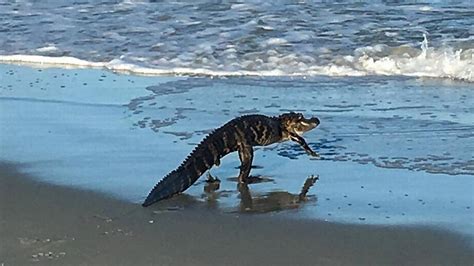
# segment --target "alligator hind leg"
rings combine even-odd
[[[253,150],[252,146],[248,145],[243,145],[238,148],[240,162],[241,160],[240,172],[238,178],[238,182],[241,183],[245,183],[247,180],[249,176],[253,159]]]

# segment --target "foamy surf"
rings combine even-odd
[[[419,48],[407,45],[395,47],[380,45],[361,47],[354,50],[352,55],[338,56],[330,62],[319,65],[316,58],[308,58],[308,56],[288,55],[281,55],[273,52],[265,59],[260,58],[254,59],[260,66],[255,68],[249,61],[234,62],[231,67],[220,64],[213,69],[206,64],[202,68],[184,67],[190,63],[176,59],[168,61],[162,60],[151,66],[142,66],[135,63],[127,62],[126,56],[106,62],[95,62],[67,56],[58,57],[39,55],[0,55],[0,62],[41,67],[88,68],[99,68],[117,72],[135,75],[160,76],[164,75],[215,76],[314,76],[318,75],[335,76],[364,76],[373,75],[396,76],[405,76],[425,78],[436,78],[458,80],[470,82],[474,82],[474,49],[456,50],[450,47],[430,48],[425,34],[424,39]],[[161,67],[159,62],[166,66]],[[234,70],[225,70],[230,68]]]
[[[450,47],[434,49],[429,47],[426,35],[424,33],[424,39],[419,50],[414,50],[407,47],[404,52],[400,53],[397,49],[387,47],[379,50],[386,50],[391,53],[386,56],[375,58],[368,53],[363,52],[356,57],[351,57],[348,61],[353,63],[353,68],[358,69],[366,73],[371,73],[377,75],[398,75],[418,77],[443,78],[474,82],[474,49],[460,50],[455,51]],[[401,51],[404,47],[398,47]]]
[[[106,63],[100,62],[94,62],[83,60],[73,57],[61,56],[63,57],[57,57],[37,55],[20,55],[4,55],[0,56],[0,62],[13,64],[26,65],[37,67],[53,67],[76,68],[102,68],[106,66]]]

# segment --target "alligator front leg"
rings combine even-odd
[[[241,145],[238,150],[241,163],[239,176],[238,177],[238,182],[240,183],[244,183],[248,179],[250,172],[253,159],[253,147],[249,145]]]
[[[291,140],[296,142],[302,146],[305,151],[309,154],[314,157],[319,157],[319,154],[313,151],[308,145],[304,139],[300,136],[294,133],[290,133],[290,138]]]

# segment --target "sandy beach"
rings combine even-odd
[[[148,208],[143,208],[137,204],[116,200],[93,192],[67,188],[32,181],[32,177],[21,173],[21,166],[2,162],[0,166],[1,210],[1,243],[0,264],[7,265],[401,265],[471,265],[474,259],[472,246],[468,245],[462,236],[430,228],[350,225],[313,221],[291,220],[272,217],[240,214],[223,214],[207,208],[205,204],[200,204],[184,198],[179,198]],[[181,206],[178,210],[173,206]]]
[[[331,79],[320,77],[312,79],[244,78],[227,79],[129,76],[91,69],[30,68],[22,66],[0,65],[2,83],[0,87],[1,150],[0,154],[1,226],[1,243],[0,264],[7,265],[369,265],[469,265],[473,263],[473,171],[470,151],[473,147],[469,107],[472,91],[469,85],[458,83],[445,88],[442,82],[393,79],[389,82],[376,78],[352,79]],[[146,208],[139,206],[147,193],[160,178],[179,164],[200,140],[211,130],[233,117],[248,113],[276,114],[290,110],[317,115],[322,121],[321,126],[306,136],[310,146],[322,154],[322,160],[312,160],[296,145],[288,143],[257,149],[252,174],[262,177],[262,182],[250,185],[248,191],[238,191],[235,178],[239,163],[236,154],[225,156],[220,167],[210,171],[222,180],[219,191],[209,193],[203,178],[182,195]],[[297,196],[306,180],[311,174],[320,177],[303,201]],[[406,93],[394,94],[404,85]]]

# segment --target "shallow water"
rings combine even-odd
[[[135,77],[94,70],[37,69],[0,64],[0,105],[1,135],[0,160],[18,162],[29,172],[47,182],[101,191],[129,201],[140,203],[157,181],[176,167],[208,132],[236,116],[248,113],[274,115],[291,110],[318,116],[322,122],[318,128],[304,135],[311,147],[322,155],[321,161],[310,158],[295,144],[290,142],[256,149],[253,174],[262,178],[261,182],[249,185],[249,190],[238,190],[236,180],[239,163],[236,153],[225,157],[220,167],[211,170],[212,175],[222,179],[217,192],[205,192],[207,184],[204,176],[184,194],[158,206],[183,206],[197,202],[224,212],[281,214],[293,217],[365,224],[428,224],[462,232],[472,236],[473,228],[474,157],[473,92],[471,84],[400,78],[365,77],[361,78],[233,78]],[[307,177],[318,175],[320,179],[310,188],[306,198],[300,199],[299,194]]]
[[[290,4],[279,1],[266,2],[262,1],[229,2],[221,3],[201,1],[191,3],[183,2],[125,0],[121,1],[33,1],[24,0],[0,2],[0,55],[0,61],[105,67],[110,69],[150,75],[163,74],[299,76],[324,75],[338,76],[393,75],[421,76],[474,81],[474,30],[474,6],[472,1],[430,1],[422,3],[386,3],[378,1],[367,3],[356,2],[336,3],[298,1]]]

